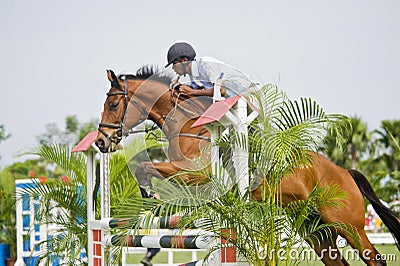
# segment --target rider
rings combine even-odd
[[[220,88],[222,96],[230,97],[254,86],[249,77],[244,74],[237,69],[212,57],[204,57],[196,58],[196,53],[193,47],[189,44],[185,42],[177,42],[170,47],[167,54],[167,67],[172,64],[172,69],[180,76],[184,76],[188,75],[190,79],[190,86],[184,85],[177,87],[180,93],[189,96],[213,96],[215,83],[220,80],[223,86]]]

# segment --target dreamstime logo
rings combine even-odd
[[[214,144],[210,140],[210,135],[203,130],[192,130],[190,126],[212,103],[212,97],[197,97],[187,98],[172,88],[169,83],[174,82],[170,69],[154,68],[154,66],[147,66],[137,72],[142,74],[146,72],[154,74],[146,79],[133,93],[126,110],[125,126],[129,129],[134,127],[133,132],[145,131],[137,128],[144,127],[144,118],[148,118],[157,124],[162,131],[163,137],[168,141],[168,145],[163,145],[163,152],[167,161],[155,161],[150,154],[146,152],[146,159],[136,167],[128,162],[131,171],[136,177],[141,187],[150,187],[164,199],[175,198],[179,195],[197,194],[195,195],[203,198],[199,201],[199,205],[206,201],[219,197],[239,182],[242,175],[235,168],[243,159],[240,154],[235,156],[226,153],[226,151],[212,152]],[[246,75],[227,65],[216,62],[207,62],[214,70],[224,72],[223,83],[228,95],[232,96],[243,92],[254,84]],[[152,182],[151,177],[157,177],[161,179],[171,176],[177,179],[181,178],[193,184],[185,186],[181,184],[175,185],[171,182]],[[142,140],[138,140],[137,134],[124,139],[124,146],[128,147],[133,140],[140,143],[142,147],[147,144],[142,133]],[[235,161],[233,165],[222,167],[220,155],[224,153]],[[236,130],[230,124],[223,121],[219,121],[222,129]],[[202,80],[191,81],[197,84],[205,84],[211,82]],[[129,149],[124,149],[127,160],[131,159]],[[211,177],[211,182],[201,182]],[[180,171],[186,172],[179,177]],[[191,198],[190,204],[196,203]],[[180,204],[185,204],[181,200]],[[179,80],[184,83],[183,79]]]
[[[350,249],[340,250],[336,248],[330,247],[327,249],[322,249],[320,255],[316,254],[314,250],[310,248],[302,249],[292,248],[288,249],[284,248],[276,249],[271,249],[268,253],[262,252],[260,253],[259,258],[263,260],[267,259],[267,254],[271,258],[275,257],[281,261],[291,260],[298,261],[320,261],[323,257],[327,257],[332,261],[336,260],[340,260],[344,259],[348,261],[360,261],[362,258],[366,260],[387,261],[396,261],[398,257],[394,254],[378,254],[374,257],[370,257],[373,253],[370,249],[365,249],[361,254],[358,250]]]

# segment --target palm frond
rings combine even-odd
[[[27,154],[36,155],[48,161],[48,162],[56,164],[59,167],[69,176],[73,178],[77,178],[81,180],[85,180],[86,174],[86,161],[85,157],[83,153],[72,153],[71,148],[55,144],[51,144],[53,145],[48,145],[36,147],[27,152]]]

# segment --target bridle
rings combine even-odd
[[[129,131],[125,131],[124,129],[126,118],[127,109],[129,101],[128,96],[128,86],[125,77],[122,77],[124,82],[124,91],[107,92],[107,97],[118,95],[124,95],[124,107],[121,121],[119,124],[105,123],[99,123],[98,131],[102,133],[111,143],[118,144],[122,140],[123,136],[129,135]],[[145,111],[139,103],[132,99],[130,102],[141,112],[141,117],[138,123],[140,123],[148,118]],[[105,132],[102,128],[118,129],[110,135]]]

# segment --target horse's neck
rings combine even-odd
[[[132,90],[130,94],[131,101],[137,101],[140,105],[149,116],[148,118],[154,122],[158,123],[159,117],[165,116],[173,109],[173,105],[169,99],[169,86],[166,84],[158,82],[151,80],[147,80],[143,81],[137,81],[131,85]]]

